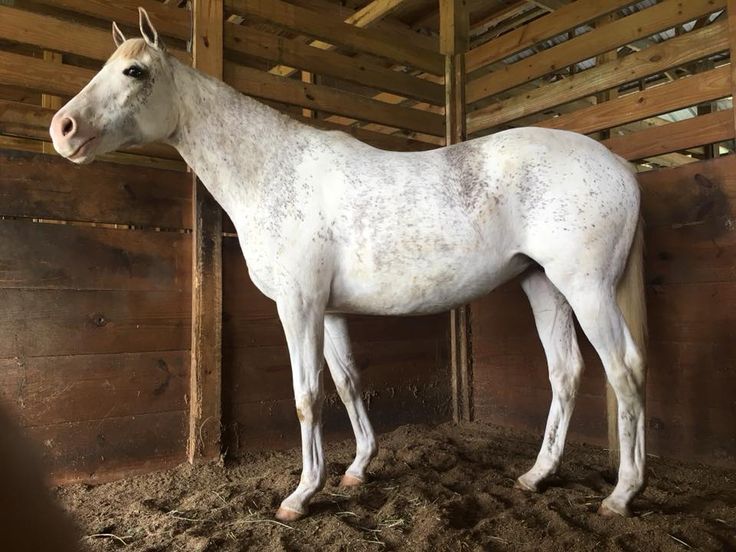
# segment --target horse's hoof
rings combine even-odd
[[[360,478],[349,473],[345,473],[342,477],[340,484],[341,487],[353,487],[362,485],[364,481]]]
[[[526,482],[520,477],[514,483],[513,487],[523,491],[536,493],[538,490],[537,486],[530,484]]]
[[[276,511],[275,518],[279,521],[286,523],[293,522],[298,520],[304,517],[306,513],[297,511],[292,509],[282,506]]]
[[[598,514],[604,517],[629,517],[631,516],[630,512],[627,507],[617,507],[607,504],[604,500],[601,504],[598,510]]]

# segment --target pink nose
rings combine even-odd
[[[51,129],[51,133],[53,138],[58,141],[68,141],[77,133],[78,127],[76,120],[73,118],[65,115],[60,117],[58,113],[52,120]]]

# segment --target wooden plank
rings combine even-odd
[[[43,289],[0,289],[0,301],[4,308],[0,312],[0,334],[6,337],[0,341],[0,358],[107,353],[121,353],[188,349],[190,344],[190,294],[185,292],[159,291],[86,291]]]
[[[187,456],[191,463],[219,458],[221,453],[222,375],[221,343],[222,339],[222,210],[198,178],[193,176],[193,239],[191,357],[189,405],[189,432],[187,444]],[[224,13],[223,0],[193,0],[193,67],[219,79],[223,77]]]
[[[27,220],[0,220],[0,287],[22,289],[34,288],[45,289],[172,291],[185,291],[191,284],[191,235],[181,233],[113,229],[85,226],[33,223]]]
[[[14,406],[20,423],[25,427],[30,427],[100,420],[113,416],[118,417],[133,416],[184,409],[189,376],[189,351],[164,351],[156,353],[128,353],[108,355],[87,355],[0,359],[0,401]]]
[[[438,136],[444,136],[444,121],[442,116],[434,113],[390,104],[338,89],[320,85],[304,83],[228,62],[225,66],[225,81],[243,93],[259,98],[266,99],[367,121],[380,123],[399,128],[403,128]]]
[[[306,34],[325,41],[388,59],[396,63],[409,65],[436,75],[442,75],[444,65],[442,57],[438,53],[400,41],[397,42],[391,34],[382,30],[359,28],[332,16],[317,13],[277,0],[224,0],[229,11],[259,18],[293,31]]]
[[[536,126],[569,130],[586,134],[611,128],[705,102],[720,99],[731,95],[730,64],[722,67],[636,92],[605,102],[535,123]]]
[[[469,43],[469,14],[465,0],[440,0],[440,50],[445,56],[445,144],[450,145],[460,143],[466,139],[465,63],[465,56]],[[472,398],[469,345],[468,306],[452,309],[450,316],[450,352],[453,419],[456,423],[472,420]]]
[[[135,172],[124,166],[101,162],[83,166],[75,165],[59,157],[0,150],[0,212],[3,216],[111,223],[150,227],[175,228],[191,228],[191,199],[185,174],[157,169],[137,168]]]
[[[361,28],[365,27],[379,21],[397,9],[404,0],[374,0],[344,20],[345,23]],[[291,76],[296,70],[284,64],[280,64],[270,69],[270,73],[282,76]],[[315,40],[310,42],[308,46],[320,50],[332,50],[334,46],[319,40]],[[300,43],[302,37],[297,37],[292,41]]]
[[[686,4],[679,0],[665,0],[651,7],[593,30],[581,36],[574,38],[489,74],[468,82],[468,101],[472,103],[480,99],[491,96],[541,77],[567,66],[614,49],[619,46],[644,38],[680,23],[686,22],[724,7],[726,0],[689,0]]]
[[[444,101],[444,90],[442,85],[401,72],[392,70],[365,60],[360,60],[329,51],[319,49],[295,40],[245,27],[230,24],[225,26],[225,47],[232,53],[241,53],[279,63],[283,66],[296,67],[318,74],[332,76],[348,82],[397,93],[407,97],[431,103],[435,105],[442,105]]]
[[[56,484],[85,483],[96,483],[176,466],[185,460],[186,414],[182,409],[169,412],[145,414],[122,417],[109,417],[102,420],[72,422],[28,428],[25,433],[40,445],[42,459],[50,478]]]
[[[35,46],[59,52],[69,53],[101,61],[106,61],[115,49],[110,32],[53,17],[15,8],[0,6],[0,35],[5,39]],[[186,52],[177,48],[167,48],[170,53],[185,63],[191,64],[191,56]]]
[[[35,0],[35,3],[47,5],[52,7],[90,16],[108,21],[115,21],[121,25],[125,25],[137,30],[139,26],[139,18],[138,7],[145,8],[158,32],[163,36],[169,36],[184,40],[189,40],[191,35],[190,13],[182,9],[176,9],[155,0],[116,0],[112,2],[108,0]]]
[[[96,72],[88,69],[70,65],[61,65],[33,57],[5,52],[0,52],[0,83],[7,85],[34,90],[40,90],[44,92],[61,96],[73,96],[80,90],[95,76]]]
[[[729,140],[734,137],[733,115],[730,110],[713,113],[640,131],[630,135],[615,137],[602,142],[608,147],[619,155],[629,160],[637,160],[708,144]]]
[[[561,81],[549,84],[506,100],[496,102],[489,106],[470,113],[468,123],[468,130],[470,134],[493,127],[567,103],[668,69],[689,63],[693,61],[728,49],[728,39],[726,22],[719,22],[669,40],[665,43],[654,46],[600,66],[571,76]]]

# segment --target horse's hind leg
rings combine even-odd
[[[356,457],[342,478],[342,485],[356,485],[364,481],[366,469],[370,461],[375,455],[377,450],[375,437],[361,395],[359,376],[353,359],[346,320],[343,316],[333,315],[325,315],[325,357],[338,393],[348,413],[355,436],[356,442]]]
[[[563,452],[566,436],[583,367],[583,363],[576,337],[571,308],[565,298],[541,271],[536,271],[525,277],[521,285],[529,299],[533,312],[538,333],[546,355],[552,392],[552,400],[549,412],[542,446],[533,467],[517,480],[516,486],[525,490],[536,491],[543,480],[557,471]]]
[[[618,481],[611,495],[604,500],[599,511],[605,515],[617,514],[629,515],[628,506],[632,498],[643,488],[645,472],[644,409],[644,393],[645,365],[643,357],[631,334],[616,300],[615,285],[599,281],[593,282],[587,279],[557,280],[550,275],[557,286],[565,295],[573,309],[583,330],[601,358],[608,380],[616,395],[618,406],[620,457]]]

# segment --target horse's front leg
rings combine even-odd
[[[279,315],[283,326],[290,354],[296,410],[301,429],[303,469],[297,489],[283,501],[276,514],[276,518],[282,521],[293,521],[302,517],[307,513],[309,500],[324,486],[326,474],[323,454],[321,413],[324,397],[322,380],[324,329],[324,303],[306,298],[302,295],[294,294],[294,296],[277,303]]]

